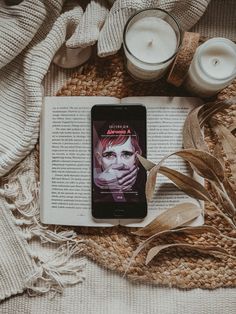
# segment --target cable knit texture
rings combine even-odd
[[[210,0],[185,0],[187,1],[177,0],[117,0],[114,4],[107,19],[103,28],[99,35],[98,44],[98,55],[102,57],[103,56],[111,55],[116,53],[120,48],[122,44],[122,40],[123,30],[126,22],[130,16],[139,10],[150,8],[159,8],[164,9],[172,14],[176,18],[180,25],[183,30],[187,30],[191,28],[199,19],[205,11]]]
[[[97,39],[98,39],[99,33],[105,21],[107,15],[109,11],[105,0],[92,0],[87,6],[81,22],[74,33],[71,38],[67,41],[66,46],[70,48],[85,47],[90,46],[96,43]]]
[[[0,69],[8,63],[22,51],[30,42],[34,36],[37,32],[42,22],[46,15],[46,10],[43,2],[39,0],[35,0],[32,5],[32,1],[25,1],[21,2],[18,6],[5,6],[2,2],[0,10],[0,40],[1,44],[0,51]]]
[[[52,52],[59,47],[52,42],[46,46],[45,38],[60,12],[62,5],[62,0],[58,1],[29,1],[25,0],[20,5],[9,7],[2,4],[0,11],[0,87],[0,124],[1,128],[0,145],[0,176],[4,175],[32,149],[38,137],[38,131],[40,108],[42,101],[42,93],[40,84],[46,72],[50,62]],[[15,226],[12,218],[9,212],[11,206],[5,201],[4,197],[0,196],[0,209],[1,213],[0,226],[1,249],[0,260],[0,300],[14,294],[22,292],[26,287],[27,277],[35,270],[35,266],[27,251],[27,242],[20,236],[19,227]],[[61,34],[58,34],[56,39],[60,41]]]
[[[0,47],[0,58],[2,65],[8,64],[0,69],[0,89],[1,93],[0,106],[0,123],[1,127],[0,148],[0,176],[5,174],[15,165],[23,159],[33,148],[38,138],[39,130],[39,120],[42,101],[42,92],[41,83],[46,73],[52,59],[55,53],[65,41],[67,28],[73,28],[73,32],[80,21],[81,13],[81,8],[79,7],[65,13],[53,24],[59,15],[62,6],[63,0],[56,0],[33,2],[29,0],[25,0],[23,5],[15,6],[8,8],[4,7],[0,9],[1,13],[0,28],[0,39],[8,33],[7,43],[3,42]],[[23,16],[24,12],[24,8],[30,6],[30,14],[21,22],[13,17]],[[14,40],[18,36],[21,43],[20,50],[27,46],[19,55],[10,62],[13,56],[19,53],[19,41]],[[12,15],[12,19],[8,20],[8,15]],[[28,34],[23,37],[23,33]]]
[[[55,53],[65,41],[68,27],[74,32],[82,16],[80,6],[76,7],[60,16],[63,0],[37,1],[25,0],[18,6],[9,7],[3,4],[0,10],[0,58],[1,62],[0,77],[0,125],[1,129],[0,144],[0,176],[4,175],[25,157],[34,147],[38,139],[40,113],[43,93],[41,83],[47,71],[51,61]],[[45,262],[37,257],[38,265],[34,264],[34,256],[30,256],[30,248],[20,233],[19,227],[15,227],[13,215],[9,214],[10,210],[26,211],[27,221],[23,219],[20,223],[32,224],[38,215],[35,210],[39,211],[38,204],[32,204],[31,214],[27,213],[32,197],[27,191],[29,183],[33,177],[32,173],[26,173],[22,162],[21,173],[16,173],[9,195],[8,185],[0,187],[0,210],[1,214],[0,225],[1,250],[0,259],[0,300],[20,292],[27,288],[40,293],[46,292],[57,285],[53,274],[43,282],[42,277],[48,274],[54,269]],[[69,247],[58,253],[55,258],[61,257],[66,250],[71,254],[77,253],[73,247]],[[35,222],[37,232],[44,228]],[[20,194],[24,198],[19,202],[14,203]],[[43,287],[37,287],[37,280],[44,283]],[[45,266],[50,269],[44,274]],[[20,184],[17,189],[16,181]],[[7,177],[2,179],[5,183]],[[59,285],[62,285],[61,278]],[[74,278],[72,282],[77,282]]]

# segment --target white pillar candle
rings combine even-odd
[[[138,79],[145,80],[155,80],[161,77],[165,73],[175,56],[180,45],[181,36],[179,27],[177,23],[166,11],[156,9],[142,11],[133,16],[127,23],[124,32],[124,48],[127,60],[126,62],[127,68],[131,75]]]
[[[225,38],[213,38],[210,39],[200,46],[198,48],[195,53],[194,57],[190,66],[188,74],[185,83],[185,87],[191,92],[199,96],[204,97],[209,97],[214,95],[218,92],[224,88],[229,85],[236,76],[236,45],[231,41]]]

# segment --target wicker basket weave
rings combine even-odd
[[[236,259],[226,257],[218,258],[207,255],[181,249],[171,248],[170,250],[159,254],[149,265],[145,267],[145,258],[147,250],[142,251],[137,257],[127,273],[129,279],[182,288],[204,288],[213,289],[219,287],[236,287]],[[123,54],[119,54],[103,59],[95,57],[85,69],[82,74],[74,74],[58,92],[57,96],[112,96],[120,98],[131,96],[190,96],[183,88],[176,88],[167,83],[165,78],[153,83],[143,83],[134,81],[126,72],[123,65]],[[82,227],[76,229],[79,239],[85,239],[84,254],[102,266],[119,273],[123,274],[130,258],[142,239],[132,234],[129,228],[122,227],[102,228],[88,228]],[[178,234],[159,237],[155,242],[159,244],[174,243],[184,243],[219,246],[228,251],[231,255],[236,256],[236,232],[232,228],[222,216],[206,203],[205,218],[205,224],[215,227],[225,235],[235,238],[232,239],[207,233],[199,235],[192,235]],[[226,126],[235,121],[236,115],[235,106],[226,111],[218,116]],[[218,95],[218,100],[236,96],[236,81]],[[214,149],[215,138],[210,129],[206,129],[206,141],[210,149]]]

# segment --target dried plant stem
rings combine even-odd
[[[230,225],[232,228],[236,230],[236,225],[234,223],[234,221],[233,221],[226,215],[224,213],[215,203],[216,202],[211,201],[209,202],[216,210],[217,208],[217,210],[225,219]]]
[[[196,250],[197,252],[204,253],[214,256],[218,257],[220,255],[229,257],[233,259],[236,259],[236,257],[230,254],[223,248],[216,246],[211,246],[195,245],[183,243],[172,243],[170,244],[158,245],[151,248],[148,253],[146,259],[146,265],[156,256],[161,252],[164,250],[169,249],[174,247],[177,248]]]
[[[235,104],[236,100],[236,97],[232,97],[232,98],[225,100],[221,101],[217,101],[214,103],[209,103],[208,107],[204,108],[204,106],[201,108],[199,116],[199,122],[201,127],[216,113],[222,110],[227,108],[232,105]]]
[[[223,184],[221,184],[222,186],[222,191],[219,192],[221,192],[223,197],[226,199],[232,210],[232,213],[233,215],[236,214],[236,210],[234,205],[227,193]]]
[[[219,178],[216,177],[216,181],[208,180],[217,193],[219,198],[220,198],[222,204],[222,201],[226,201],[229,207],[230,208],[226,208],[226,209],[228,212],[229,217],[233,223],[234,226],[236,226],[235,222],[235,218],[236,212],[235,206],[227,192],[223,183],[221,182],[220,182]],[[213,201],[214,203],[215,205],[215,201]],[[215,207],[217,206],[216,204]]]
[[[212,234],[219,235],[232,241],[236,241],[236,238],[230,237],[222,233],[217,229],[213,226],[203,225],[204,226],[191,227],[191,226],[174,229],[161,231],[154,234],[145,239],[137,248],[133,253],[124,272],[123,277],[124,278],[129,270],[131,265],[134,261],[137,255],[151,242],[157,238],[164,235],[169,234],[181,233],[190,234],[201,234],[207,232],[211,233]]]

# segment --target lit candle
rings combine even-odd
[[[173,17],[168,13],[159,9],[147,9],[139,12],[129,19],[124,30],[124,49],[126,57],[126,64],[128,72],[135,78],[142,80],[155,80],[164,75],[175,56],[181,43],[181,32],[177,23]]]
[[[199,47],[196,51],[188,72],[188,74],[185,83],[185,87],[191,92],[199,96],[204,97],[209,97],[214,95],[221,90],[230,84],[236,76],[236,45],[231,41],[225,38],[212,38],[207,41]]]

